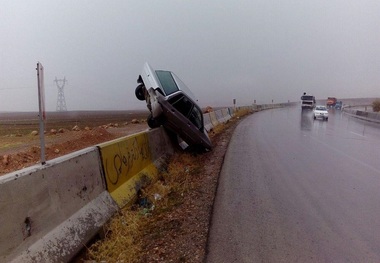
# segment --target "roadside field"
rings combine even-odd
[[[148,110],[141,110],[139,111],[92,111],[70,112],[57,112],[47,113],[47,117],[45,123],[45,138],[46,160],[50,160],[55,158],[96,144],[132,134],[148,129],[145,119],[148,115]],[[41,161],[40,142],[40,136],[31,134],[34,131],[39,131],[39,121],[38,113],[0,113],[0,176],[4,174],[37,164]],[[77,130],[72,129],[77,126]]]

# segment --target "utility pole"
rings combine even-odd
[[[54,81],[56,83],[58,90],[57,102],[56,111],[60,112],[67,111],[66,103],[64,93],[64,87],[67,81],[65,77],[63,78],[65,79],[57,79],[57,76]]]

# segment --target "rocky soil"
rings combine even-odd
[[[45,160],[50,160],[87,147],[93,146],[97,144],[145,130],[148,127],[146,123],[131,123],[127,125],[115,127],[105,125],[94,128],[90,128],[84,129],[85,127],[73,130],[63,129],[59,131],[50,131],[45,134]],[[31,133],[27,135],[11,134],[0,137],[0,176],[17,170],[37,164],[41,163],[40,139],[38,134],[34,135]]]

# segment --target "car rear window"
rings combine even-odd
[[[157,69],[156,74],[161,84],[161,86],[165,94],[165,95],[169,95],[179,90],[179,89],[175,81],[174,80],[172,75],[170,71],[166,71],[158,70]]]

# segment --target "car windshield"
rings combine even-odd
[[[326,110],[326,107],[322,106],[320,106],[315,108],[318,110]]]
[[[181,90],[189,97],[195,102],[196,100],[195,96],[193,94],[189,88],[182,82],[180,78],[176,76],[173,72],[161,70],[155,70],[156,74],[158,78],[162,88],[166,96],[170,95],[180,90]]]
[[[313,100],[314,98],[314,97],[309,95],[305,95],[301,97],[301,100]]]
[[[177,84],[179,89],[181,90],[189,97],[195,102],[197,101],[194,95],[188,87],[182,82],[180,78],[173,73],[172,74],[172,75]]]
[[[179,89],[170,71],[166,71],[158,70],[157,69],[156,74],[161,84],[161,86],[165,95],[169,95],[179,90]]]

